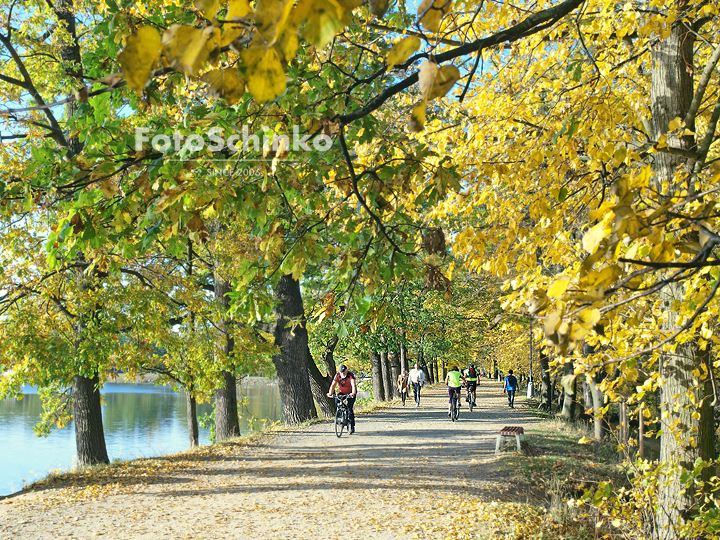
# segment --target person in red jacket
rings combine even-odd
[[[348,395],[347,403],[349,411],[350,429],[350,434],[355,434],[355,418],[353,408],[357,393],[357,388],[354,374],[348,370],[347,366],[341,365],[337,373],[332,382],[328,393],[328,397],[334,397],[334,391],[337,386],[338,394]],[[338,398],[335,397],[336,407]]]

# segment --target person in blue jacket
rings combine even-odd
[[[513,370],[510,368],[508,376],[505,377],[504,382],[503,391],[507,393],[508,397],[509,407],[514,408],[514,399],[518,386],[518,382],[517,378],[513,374]]]

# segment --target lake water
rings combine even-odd
[[[189,448],[186,414],[186,398],[184,394],[176,393],[169,387],[145,385],[106,383],[104,389],[103,422],[107,448],[110,460],[149,457],[175,453]],[[28,387],[22,400],[0,400],[0,496],[19,491],[25,485],[44,477],[53,469],[68,470],[74,466],[76,457],[74,426],[72,422],[63,429],[54,429],[47,438],[34,436],[33,430],[42,410],[39,396]],[[245,398],[240,408],[241,431],[249,432],[249,423],[254,416],[256,429],[280,419],[282,412],[277,384],[238,384],[238,400]],[[212,411],[211,404],[198,405],[198,417]],[[209,444],[207,429],[200,428],[200,445]]]

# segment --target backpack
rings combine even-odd
[[[477,378],[477,373],[475,369],[476,368],[471,367],[468,371],[468,376],[472,378]]]

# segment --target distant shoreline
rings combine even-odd
[[[118,373],[104,381],[107,383],[126,384],[154,385],[159,377],[157,374],[151,373],[140,374],[134,378],[130,378],[126,373]],[[238,378],[238,384],[248,385],[271,384],[277,384],[277,380],[261,376],[249,375]]]

